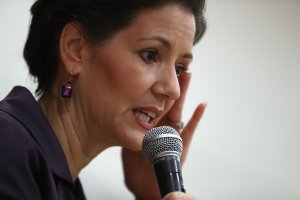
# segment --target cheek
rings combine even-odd
[[[134,96],[144,92],[150,87],[151,83],[150,74],[146,67],[141,65],[135,55],[127,54],[127,55],[123,53],[118,56],[114,56],[108,57],[107,62],[103,63],[103,66],[99,66],[104,69],[100,69],[101,76],[105,82],[109,85],[106,87],[110,88],[110,91],[114,91],[115,95],[122,97],[127,97],[131,96],[134,97]]]
[[[169,100],[168,102],[167,100],[166,107],[166,113],[171,109],[175,102],[174,100]]]
[[[97,55],[89,65],[86,71],[86,75],[84,79],[96,94],[91,93],[90,95],[95,97],[104,104],[111,104],[112,102],[120,104],[126,106],[130,103],[134,103],[138,98],[148,91],[151,86],[152,77],[149,71],[146,66],[141,65],[138,60],[136,55],[115,52],[113,54],[104,52],[101,54]]]

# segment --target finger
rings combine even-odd
[[[201,103],[195,110],[192,117],[191,118],[185,127],[183,131],[181,136],[184,141],[190,141],[196,129],[198,124],[204,113],[205,109],[207,105],[206,103]]]
[[[176,102],[176,106],[177,106],[182,109],[179,110],[182,110],[187,92],[191,78],[191,73],[185,73],[181,75],[179,79],[180,89],[180,97]]]
[[[188,149],[192,140],[192,138],[194,134],[198,124],[202,117],[206,108],[207,104],[205,103],[201,103],[195,110],[191,118],[185,127],[181,134],[181,138],[182,138],[184,145],[184,149],[186,153]],[[184,154],[183,156],[183,160],[185,158]]]
[[[188,88],[191,78],[191,74],[189,73],[184,73],[186,74],[182,74],[179,79],[180,91],[180,97],[174,104],[172,108],[169,112],[167,118],[169,121],[173,121],[175,122],[180,121],[185,99]]]

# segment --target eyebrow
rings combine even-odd
[[[140,39],[139,41],[150,40],[156,40],[162,43],[166,48],[170,50],[172,46],[170,42],[165,38],[160,36],[152,36],[154,37],[149,37]],[[185,53],[180,56],[181,58],[185,58],[193,60],[193,55],[190,53]]]

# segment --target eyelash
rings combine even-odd
[[[176,65],[175,67],[176,73],[178,78],[183,74],[187,72],[189,69],[186,67],[180,64],[181,65]]]
[[[148,64],[156,63],[160,61],[162,59],[159,56],[158,51],[155,49],[145,49],[147,50],[143,50],[139,52],[140,55],[144,62]]]
[[[161,57],[159,56],[159,52],[155,49],[147,49],[139,52],[140,56],[145,63],[149,64],[153,64],[158,62],[161,61]],[[175,68],[176,72],[178,78],[183,74],[187,72],[189,69],[185,66],[182,64],[178,64],[174,66],[176,67]]]

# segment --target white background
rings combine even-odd
[[[208,29],[204,38],[194,49],[195,60],[192,65],[193,79],[189,92],[184,118],[186,122],[198,102],[207,101],[208,105],[205,115],[198,129],[191,147],[189,156],[183,168],[184,181],[188,192],[202,200],[300,200],[300,41],[300,1],[294,0],[225,0],[208,0],[206,14],[208,22]],[[0,5],[0,99],[4,97],[15,84],[24,85],[34,91],[35,86],[28,74],[22,55],[23,46],[27,33],[27,29],[29,22],[29,10],[32,0],[1,0]],[[113,148],[106,151],[98,157],[80,174],[87,196],[89,200],[104,199],[133,199],[132,195],[127,191],[123,183],[122,169],[120,159],[120,148]]]

